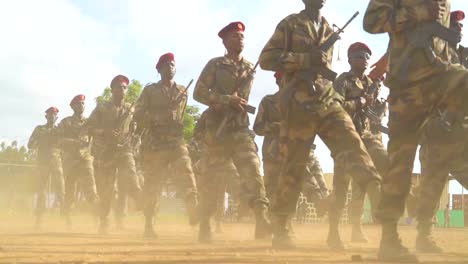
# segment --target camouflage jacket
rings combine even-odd
[[[183,139],[183,113],[187,100],[187,96],[184,86],[176,84],[171,88],[167,87],[160,80],[159,82],[146,85],[136,104],[135,108],[134,119],[137,123],[139,128],[144,128],[149,133],[145,133],[142,139],[142,146],[155,145],[159,145],[172,140],[179,140]]]
[[[263,98],[260,104],[253,128],[256,134],[260,136],[264,136],[264,139],[262,147],[262,152],[263,160],[272,160],[274,161],[281,160],[279,148],[279,124],[281,120],[281,116],[279,104],[279,93],[272,95],[268,95]]]
[[[285,73],[283,80],[283,86],[286,87],[295,77],[294,73],[300,71],[308,70],[314,68],[314,62],[310,55],[310,51],[314,49],[318,49],[330,36],[333,32],[332,28],[323,16],[318,29],[308,17],[304,10],[298,14],[293,14],[283,19],[278,25],[273,35],[263,49],[259,59],[261,68],[265,70],[274,71],[279,71]],[[296,87],[290,87],[295,90],[295,99],[300,103],[307,101],[331,102],[334,98],[334,93],[331,82],[320,75],[318,75],[314,85],[317,92],[312,95],[308,93],[309,87],[305,81],[299,80]],[[331,68],[333,49],[332,47],[327,54],[327,68]],[[282,97],[283,92],[288,92],[285,90],[280,92]],[[284,62],[286,57],[287,63]]]
[[[28,148],[37,150],[37,155],[38,161],[45,161],[49,160],[53,156],[60,156],[60,151],[58,143],[59,143],[59,137],[57,129],[57,126],[39,125],[33,131],[29,139]]]
[[[58,127],[58,131],[60,138],[60,145],[62,150],[62,154],[64,161],[75,161],[83,159],[91,159],[90,148],[90,139],[85,130],[85,127],[87,119],[83,117],[71,116],[65,118],[59,123]]]
[[[468,49],[460,45],[456,48],[450,47],[450,49],[451,63],[456,64],[460,64],[464,66],[466,68],[468,68]]]
[[[362,136],[370,133],[370,122],[368,118],[363,114],[361,110],[358,106],[356,100],[361,97],[364,93],[368,92],[370,86],[374,84],[374,83],[368,76],[364,76],[363,81],[350,71],[342,74],[337,78],[333,84],[334,89],[342,96],[344,97],[343,107],[348,113],[351,117],[358,133]],[[375,93],[376,98],[380,91],[380,86]]]
[[[130,103],[125,103],[121,108],[117,108],[113,102],[109,101],[110,102],[99,103],[93,111],[87,121],[87,127],[93,136],[93,155],[96,157],[100,153],[106,149],[118,149],[120,150],[125,149],[133,152],[132,143],[132,138],[131,138],[133,130],[132,123],[134,109],[132,107]],[[117,137],[113,136],[112,131],[115,130],[121,131]],[[103,130],[103,133],[99,134],[92,133],[97,130]]]
[[[447,42],[437,37],[433,37],[431,45],[426,48],[414,48],[412,43],[418,40],[418,35],[413,33],[417,28],[425,22],[429,22],[429,11],[426,4],[426,0],[371,0],[368,6],[364,19],[364,29],[370,33],[388,33],[391,39],[388,50],[389,54],[389,73],[387,76],[386,84],[391,88],[401,88],[401,83],[415,82],[435,75],[444,71],[453,66],[447,65],[450,60]],[[448,8],[442,18],[438,22],[448,29],[450,22],[450,8],[451,0],[444,0]]]
[[[194,89],[194,99],[199,102],[205,105],[210,106],[210,110],[207,114],[206,123],[206,127],[211,133],[215,132],[224,118],[228,114],[235,114],[226,125],[227,131],[233,131],[247,128],[249,125],[249,119],[247,113],[234,110],[229,106],[230,100],[230,96],[237,92],[237,96],[248,100],[250,95],[253,79],[253,64],[243,58],[239,65],[226,56],[215,58],[209,61],[203,70]],[[219,111],[212,109],[212,104],[217,104],[223,106],[223,110]]]

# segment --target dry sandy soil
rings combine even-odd
[[[197,232],[180,221],[163,220],[158,226],[157,230],[160,238],[156,240],[144,240],[141,235],[142,222],[140,216],[129,217],[125,231],[112,230],[112,235],[103,236],[97,235],[92,220],[84,217],[76,218],[73,230],[68,231],[56,215],[48,218],[48,226],[41,231],[34,231],[31,226],[32,217],[18,217],[0,216],[0,263],[351,263],[353,254],[362,257],[361,263],[375,263],[380,231],[377,226],[366,226],[365,229],[371,242],[367,244],[349,244],[346,252],[338,253],[329,251],[325,245],[327,227],[323,224],[307,224],[295,226],[299,248],[295,251],[279,252],[270,249],[270,241],[253,241],[253,224],[225,224],[223,234],[216,235],[213,245],[199,245],[196,241]],[[445,250],[445,254],[419,254],[421,261],[425,263],[468,263],[468,229],[436,229],[435,236]],[[414,247],[415,227],[401,227],[404,244]],[[343,229],[343,236],[347,241],[350,236],[350,228],[346,225]]]

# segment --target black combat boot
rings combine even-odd
[[[289,234],[289,231],[287,226],[288,218],[290,218],[286,215],[277,215],[274,217],[273,226],[273,234],[272,245],[273,249],[282,250],[291,250],[296,248],[296,245],[293,240]]]
[[[196,195],[194,194],[190,194],[185,200],[186,207],[190,225],[193,226],[197,225],[200,221],[200,216],[198,199]]]
[[[212,233],[211,228],[210,217],[206,216],[205,216],[198,222],[200,222],[199,229],[198,241],[203,244],[208,244],[212,243]]]
[[[262,204],[263,205],[258,205],[255,209],[256,222],[255,231],[255,239],[257,240],[262,239],[271,238],[272,232],[271,224],[267,217],[268,210],[267,206]]]
[[[143,235],[143,238],[148,239],[157,239],[158,237],[154,229],[153,224],[153,217],[152,215],[149,215],[145,216],[145,227]]]
[[[387,222],[382,223],[382,236],[379,250],[378,255],[378,260],[383,262],[406,263],[419,263],[418,258],[413,254],[411,254],[407,248],[403,246],[399,237],[397,230],[397,223],[392,221],[391,222],[385,221]]]
[[[427,253],[442,253],[443,249],[438,246],[434,240],[432,236],[432,225],[433,225],[431,221],[420,221],[417,226],[418,234],[416,241],[416,250],[420,252]]]

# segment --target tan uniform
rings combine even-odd
[[[301,184],[312,144],[317,134],[327,144],[336,163],[355,164],[346,169],[359,185],[365,188],[370,181],[378,181],[379,177],[360,137],[356,131],[352,121],[339,102],[340,96],[333,91],[332,82],[323,78],[319,73],[311,88],[307,82],[299,79],[294,82],[294,87],[289,87],[295,78],[297,72],[317,67],[316,63],[309,50],[316,49],[328,39],[333,30],[323,16],[318,27],[310,20],[304,10],[298,14],[292,14],[281,21],[260,55],[260,66],[266,70],[284,72],[283,87],[280,91],[280,101],[282,117],[281,139],[284,143],[285,164],[279,182],[279,188],[271,209],[279,216],[285,216],[294,214]],[[332,48],[327,53],[327,67],[331,68]],[[289,47],[285,47],[286,41]]]
[[[448,106],[447,111],[466,111],[467,105],[464,100],[468,95],[468,73],[463,66],[456,64],[450,64],[449,45],[446,41],[436,37],[430,38],[429,43],[423,47],[416,47],[412,45],[423,38],[414,32],[425,22],[429,20],[426,2],[421,0],[400,1],[400,6],[397,6],[397,1],[389,0],[371,0],[364,18],[364,29],[371,33],[389,33],[391,40],[389,50],[389,73],[387,77],[386,85],[390,88],[389,103],[389,120],[390,140],[388,146],[390,161],[388,173],[383,180],[382,193],[382,200],[379,212],[381,220],[389,222],[396,222],[404,212],[406,196],[409,192],[414,159],[417,147],[425,121],[430,114],[437,106],[444,104]],[[443,1],[447,6],[447,10],[441,19],[437,22],[448,28],[450,23],[450,0]]]
[[[185,200],[196,198],[197,194],[197,188],[189,154],[184,138],[183,131],[183,111],[187,100],[187,96],[184,92],[186,88],[178,84],[171,87],[166,87],[160,80],[160,82],[147,85],[144,89],[137,102],[134,117],[139,127],[144,129],[141,146],[142,166],[145,183],[143,189],[143,193],[146,203],[144,212],[147,217],[153,217],[155,210],[158,206],[163,185],[170,175],[172,177],[172,181],[176,186],[178,196]]]
[[[230,109],[229,98],[236,91],[238,96],[248,100],[250,93],[253,77],[253,65],[243,58],[239,65],[227,57],[218,57],[209,61],[202,72],[194,91],[194,100],[209,106],[213,102],[221,105],[223,109],[218,111],[211,107],[207,110],[204,138],[207,148],[206,159],[210,167],[220,167],[220,163],[225,164],[227,160],[232,160],[241,178],[242,188],[248,198],[251,207],[262,207],[268,204],[265,194],[263,179],[260,173],[260,161],[258,155],[253,133],[248,129],[249,123],[247,113]],[[211,211],[210,204],[210,191],[207,186],[201,185],[201,195],[200,206],[203,211],[207,212]],[[228,118],[224,130],[216,135],[224,118]],[[237,87],[245,82],[247,77],[247,84],[242,87]]]
[[[373,132],[371,128],[371,121],[363,113],[357,102],[364,93],[368,93],[371,86],[376,84],[369,77],[365,76],[362,80],[356,76],[351,71],[342,74],[336,79],[333,86],[336,91],[343,96],[345,100],[343,106],[351,117],[358,132],[380,175],[386,174],[388,167],[388,160],[387,153],[382,141],[381,134]],[[345,164],[335,163],[334,170],[334,199],[336,199],[336,203],[333,207],[330,213],[336,213],[340,216],[346,202],[347,194],[349,186],[350,178],[345,169]],[[362,190],[353,180],[352,191],[352,195],[350,207],[351,211],[351,220],[353,224],[359,224],[363,211],[365,197],[367,190]],[[369,196],[373,212],[377,212],[376,211],[380,197],[380,185],[370,185]],[[380,91],[379,86],[373,95],[377,97]]]
[[[132,125],[133,111],[130,104],[126,103],[121,107],[116,107],[114,103],[110,101],[104,103],[98,104],[91,114],[88,120],[88,129],[92,132],[98,130],[104,131],[103,133],[94,135],[93,142],[93,151],[97,188],[100,198],[100,204],[99,215],[101,219],[101,223],[105,224],[109,221],[108,217],[111,209],[111,205],[115,195],[115,188],[117,180],[121,183],[121,187],[119,195],[128,194],[138,199],[141,191],[136,170],[133,143],[132,137],[133,137]],[[116,136],[112,135],[112,130],[117,130],[121,132]]]
[[[71,116],[63,119],[58,126],[61,143],[63,162],[63,167],[65,179],[65,190],[64,213],[68,214],[75,201],[79,181],[80,188],[88,202],[95,203],[98,199],[94,175],[93,158],[90,152],[90,144],[89,137],[83,134],[83,127],[86,122],[86,118],[77,116]]]
[[[63,203],[65,190],[64,189],[64,182],[60,149],[59,150],[58,141],[57,127],[55,126],[50,127],[46,125],[40,125],[35,128],[28,142],[28,148],[33,149],[37,149],[37,161],[39,176],[37,180],[37,188],[36,215],[42,215],[46,207],[46,196],[48,191],[49,183],[53,184],[53,190],[56,196],[57,201],[62,207]]]

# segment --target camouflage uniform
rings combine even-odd
[[[279,145],[279,132],[281,117],[279,102],[279,93],[272,95],[268,95],[263,98],[260,104],[253,128],[257,135],[265,137],[262,146],[262,152],[264,172],[264,179],[267,198],[274,201],[274,196],[277,191],[278,182],[281,169],[282,160]],[[317,200],[311,197],[326,198],[328,191],[324,179],[323,172],[312,148],[308,158],[307,167],[303,177],[303,181],[301,189],[303,193],[307,196],[310,202]]]
[[[142,167],[145,183],[143,187],[143,195],[146,205],[144,211],[146,217],[147,227],[152,229],[152,220],[154,217],[155,209],[159,207],[159,202],[162,188],[169,175],[172,175],[172,180],[176,187],[178,196],[184,199],[187,205],[189,212],[195,205],[197,197],[197,188],[189,154],[184,138],[183,131],[183,113],[188,96],[184,93],[185,87],[176,84],[172,87],[167,87],[161,82],[146,85],[137,102],[134,117],[139,127],[144,129],[141,147]]]
[[[64,199],[64,182],[61,157],[58,141],[57,126],[39,125],[34,130],[29,139],[28,148],[33,149],[37,149],[37,163],[39,171],[39,176],[37,188],[36,215],[40,217],[44,213],[46,206],[46,197],[48,190],[48,185],[50,181],[53,185],[54,183],[53,189],[55,193],[58,204],[62,207]]]
[[[100,201],[99,215],[101,232],[106,232],[108,227],[110,210],[115,196],[115,188],[117,180],[121,187],[119,195],[125,195],[127,193],[138,201],[141,190],[137,176],[132,138],[133,134],[132,127],[133,109],[130,104],[125,103],[120,107],[116,107],[113,101],[99,103],[91,114],[88,120],[88,128],[91,132],[100,130],[102,133],[95,133],[93,140],[93,148],[94,164],[96,171],[96,180]],[[112,130],[120,130],[117,136],[112,135]]]
[[[58,126],[58,129],[61,141],[64,174],[65,178],[65,189],[64,212],[66,216],[68,216],[77,196],[77,188],[80,187],[87,201],[93,204],[97,202],[98,198],[94,175],[93,158],[90,152],[90,140],[88,136],[83,134],[83,128],[87,120],[83,117],[74,115],[63,119]]]
[[[303,176],[312,144],[317,134],[330,149],[336,163],[353,164],[346,169],[359,185],[365,188],[370,181],[379,181],[379,176],[350,118],[338,101],[340,96],[333,90],[332,83],[319,75],[314,82],[314,93],[310,92],[311,87],[304,81],[295,78],[296,72],[317,67],[316,59],[308,52],[312,49],[316,49],[327,40],[334,30],[322,16],[320,25],[316,28],[305,12],[301,10],[300,14],[293,14],[287,17],[280,22],[271,38],[264,48],[260,56],[260,65],[264,70],[279,71],[285,73],[283,80],[283,87],[280,91],[281,109],[282,116],[281,139],[284,143],[285,164],[280,176],[278,192],[273,202],[272,209],[277,216],[278,226],[275,236],[277,242],[290,240],[287,236],[287,229],[283,228],[287,219],[295,210]],[[327,53],[327,68],[331,68],[332,54],[332,48]],[[294,80],[295,87],[287,87]],[[289,47],[284,47],[287,42]]]
[[[260,161],[257,153],[258,149],[254,141],[254,134],[248,129],[249,120],[246,112],[241,112],[230,109],[229,104],[230,96],[237,91],[238,96],[248,100],[250,93],[253,77],[253,65],[243,58],[239,64],[225,56],[211,59],[202,72],[194,91],[194,99],[203,104],[210,106],[206,113],[206,120],[204,138],[207,148],[205,157],[210,166],[221,168],[227,160],[232,159],[241,178],[242,186],[242,194],[247,196],[251,207],[255,208],[257,215],[257,227],[261,226],[259,222],[269,203],[265,195],[265,189],[260,170]],[[200,206],[204,214],[210,212],[210,190],[205,186],[201,186],[201,192]],[[228,119],[222,133],[216,133],[224,118]],[[219,104],[223,109],[216,110],[212,103]],[[248,83],[242,87],[238,87],[241,83],[245,83],[247,79]]]
[[[211,196],[206,200],[210,203],[205,206],[209,216],[214,215],[215,221],[217,225],[217,231],[220,232],[221,226],[220,224],[224,216],[225,208],[225,193],[227,192],[234,200],[238,201],[240,193],[240,185],[239,176],[236,168],[232,160],[221,156],[219,161],[216,157],[209,157],[207,154],[207,147],[203,140],[206,132],[206,121],[208,114],[208,109],[202,113],[195,127],[194,132],[194,138],[197,140],[200,151],[199,155],[199,159],[197,163],[197,184],[201,190],[207,190],[207,195]]]
[[[468,80],[468,74],[462,65],[450,65],[449,47],[447,42],[437,37],[432,37],[424,48],[415,47],[411,43],[422,40],[422,37],[414,32],[423,22],[434,20],[429,17],[428,3],[420,0],[406,1],[380,0],[371,0],[364,19],[364,29],[370,33],[388,33],[391,39],[389,50],[389,72],[387,76],[386,85],[390,88],[389,103],[389,120],[390,140],[388,144],[388,151],[390,160],[388,173],[383,180],[382,191],[382,198],[379,209],[379,217],[383,223],[382,241],[380,255],[382,259],[399,260],[408,256],[413,261],[415,256],[408,255],[406,249],[402,247],[398,237],[396,223],[405,210],[405,200],[410,188],[413,164],[417,147],[424,124],[430,113],[439,105],[446,104],[448,111],[465,111],[468,105],[464,101],[468,94],[466,84]],[[428,242],[426,234],[430,233],[431,223],[420,223],[417,246],[428,243],[419,243],[419,241]],[[445,27],[449,27],[449,20],[450,0],[440,1],[447,6],[447,10],[437,22]]]
[[[387,152],[383,144],[380,132],[374,133],[371,129],[371,122],[369,118],[362,113],[363,109],[358,106],[357,100],[365,93],[367,93],[372,85],[378,85],[365,75],[363,81],[351,71],[342,74],[336,79],[333,85],[335,90],[344,97],[343,107],[351,117],[358,132],[380,175],[385,175],[388,169],[388,159]],[[362,190],[353,180],[352,189],[352,195],[350,207],[351,215],[351,222],[353,225],[353,235],[360,233],[356,228],[360,229],[361,217],[363,213],[364,203],[366,192],[368,192],[373,212],[376,211],[380,197],[380,185],[370,185],[367,190]],[[341,214],[346,202],[350,179],[346,172],[345,164],[334,163],[334,197],[335,201],[330,209],[330,218],[336,218],[336,224],[340,220]],[[380,91],[380,84],[373,95],[377,97]],[[355,240],[366,240],[364,238]]]

